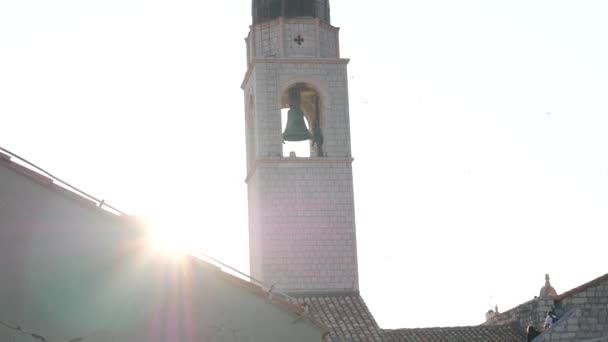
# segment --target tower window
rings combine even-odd
[[[283,155],[285,157],[293,156],[294,152],[296,157],[324,157],[320,98],[316,90],[304,83],[298,83],[288,89],[283,95],[281,99],[282,109],[281,113],[282,117]]]
[[[295,141],[291,141],[283,140],[283,151],[282,153],[283,157],[289,157],[293,156],[298,157],[310,157],[311,155],[310,140]],[[289,108],[285,108],[281,110],[282,127],[282,131],[285,132],[287,127],[286,127],[289,120]],[[303,124],[307,132],[311,131],[310,130],[308,120],[303,116]]]

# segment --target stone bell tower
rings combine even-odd
[[[358,278],[350,132],[347,79],[347,60],[340,57],[339,46],[339,29],[331,25],[328,0],[253,0],[252,13],[253,23],[246,39],[248,68],[244,80],[247,159],[247,178],[249,209],[250,256],[251,276],[290,294],[358,291]],[[302,156],[284,150],[285,142],[302,141],[307,152]]]

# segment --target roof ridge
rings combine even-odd
[[[415,341],[438,342],[450,341],[459,342],[478,340],[502,342],[522,341],[525,340],[525,332],[515,324],[505,324],[507,325],[487,326],[482,326],[478,325],[474,326],[446,327],[433,327],[404,329],[384,330],[383,333],[387,341],[392,342],[406,342]]]
[[[314,325],[324,332],[324,336],[328,334],[330,329],[325,325],[312,317],[311,315],[307,315],[306,309],[299,305],[290,302],[288,298],[284,298],[280,293],[273,293],[273,296],[269,296],[269,292],[265,290],[262,286],[237,276],[224,271],[222,268],[214,264],[195,255],[189,254],[188,256],[192,263],[196,263],[200,266],[205,268],[210,271],[235,285],[245,289],[251,293],[264,298],[271,304],[291,313],[297,316],[306,318]]]
[[[590,281],[572,289],[563,293],[559,295],[554,298],[554,301],[560,301],[566,298],[570,297],[587,289],[591,287],[596,286],[606,281],[608,281],[608,273],[604,275]]]
[[[344,292],[334,292],[335,295],[325,292],[314,296],[305,296],[298,294],[292,297],[295,302],[299,304],[305,303],[309,306],[314,317],[320,320],[330,328],[332,341],[343,341],[347,340],[355,342],[368,341],[378,342],[383,340],[384,333],[377,323],[373,315],[362,296],[358,292],[345,295]]]
[[[0,147],[0,164],[28,178],[41,186],[59,193],[86,206],[100,209],[100,212],[117,217],[126,217],[130,216],[120,210],[112,206],[107,204],[104,200],[100,200],[55,176],[31,162],[8,150]],[[17,159],[19,162],[13,161],[13,158]]]
[[[608,280],[608,273],[604,275],[569,290],[553,298],[554,302],[559,302],[574,295],[583,291],[591,287],[596,286]],[[538,301],[540,297],[535,297],[532,299],[515,306],[511,308],[506,311],[500,313],[499,315],[504,315],[532,302]],[[484,322],[480,325],[484,326],[492,326],[492,320]]]
[[[438,330],[436,329],[454,330],[475,329],[483,329],[512,328],[517,326],[514,324],[504,324],[500,325],[482,325],[460,326],[434,327],[429,327],[409,328],[387,329],[382,329],[387,332],[400,331],[428,330]]]
[[[321,291],[315,292],[300,292],[286,293],[291,297],[297,298],[312,297],[347,297],[360,296],[360,292],[357,290],[346,290],[342,291],[329,291],[325,292]]]

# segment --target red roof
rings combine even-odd
[[[360,294],[357,292],[346,292],[344,293],[328,293],[306,294],[294,295],[291,301],[299,305],[307,305],[313,318],[321,322],[330,329],[328,341],[375,342],[384,342],[383,334]]]

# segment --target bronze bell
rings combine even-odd
[[[283,141],[302,141],[311,139],[311,134],[306,125],[303,112],[300,108],[300,89],[295,87],[289,90],[289,96],[290,108],[288,112],[285,130],[283,133]]]

